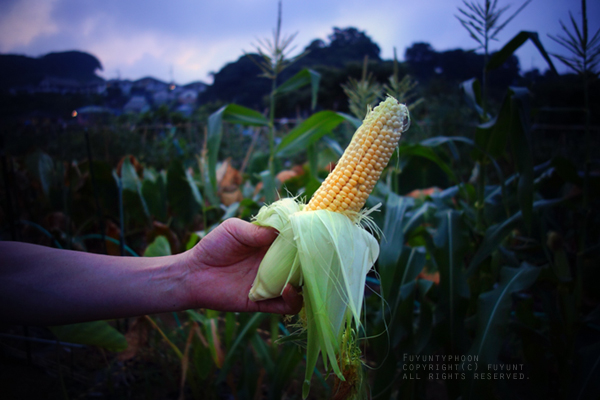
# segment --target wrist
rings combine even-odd
[[[159,296],[157,300],[157,306],[163,309],[157,312],[165,312],[178,311],[193,308],[190,298],[190,287],[189,282],[190,272],[187,253],[157,258],[160,262],[157,268],[150,270],[148,276],[148,287],[155,287]]]
[[[104,283],[117,288],[111,299],[115,303],[108,305],[108,310],[114,310],[114,316],[128,317],[137,315],[154,314],[183,310],[187,308],[185,288],[186,272],[184,265],[183,254],[171,255],[172,256],[135,258],[127,257],[119,257],[111,258],[115,263],[119,263],[117,269],[122,272],[112,275],[113,282],[108,281]]]
[[[182,309],[206,308],[210,302],[209,294],[211,290],[210,289],[214,284],[210,277],[210,269],[203,264],[198,256],[198,248],[193,248],[185,252],[178,254],[174,269],[175,268],[178,279],[177,301],[179,301]]]

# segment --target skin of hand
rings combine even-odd
[[[256,302],[249,301],[248,294],[261,262],[269,247],[277,236],[277,232],[271,228],[260,227],[238,219],[233,218],[227,220],[204,238],[192,249],[186,253],[186,266],[189,271],[186,282],[190,285],[188,291],[191,297],[191,303],[202,304],[206,308],[223,311],[267,312],[285,314],[297,314],[302,307],[302,297],[290,284],[286,287],[280,298]]]
[[[207,235],[192,249],[183,253],[161,257],[120,257],[58,249],[17,242],[0,242],[0,310],[0,323],[10,323],[36,325],[55,325],[105,319],[111,319],[197,308],[207,308],[219,311],[254,312],[266,312],[286,314],[297,314],[302,306],[302,296],[290,285],[284,290],[282,297],[255,303],[247,298],[261,260],[277,234],[274,230],[257,226],[234,218],[227,220]]]

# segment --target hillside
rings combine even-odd
[[[91,54],[78,51],[68,51],[52,53],[36,58],[20,55],[16,55],[4,54],[0,55],[0,90],[5,90],[9,88],[33,85],[38,85],[41,80],[48,77],[67,79],[83,82],[102,80],[96,73],[97,70],[102,70],[102,66],[99,60]]]

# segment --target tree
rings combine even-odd
[[[343,29],[334,28],[333,33],[328,37],[329,43],[321,39],[314,39],[305,49],[306,55],[287,67],[278,77],[278,83],[283,82],[302,69],[320,66],[332,67],[342,69],[351,63],[361,64],[366,54],[370,61],[381,62],[379,46],[370,39],[364,32],[352,27]],[[232,102],[259,110],[263,105],[263,100],[269,92],[269,81],[259,77],[261,69],[246,56],[242,56],[236,62],[228,64],[218,72],[214,74],[214,82],[200,97],[200,103],[220,100],[224,102]],[[256,59],[262,58],[257,54],[249,54]],[[290,105],[291,109],[296,109]]]
[[[334,27],[334,33],[327,38],[330,40],[329,48],[331,51],[340,53],[347,56],[343,58],[350,58],[354,60],[359,60],[367,56],[368,56],[370,60],[379,61],[380,59],[380,47],[375,43],[366,35],[364,31],[360,31],[353,27],[350,27],[342,29]]]
[[[99,60],[94,56],[87,53],[76,51],[70,51],[58,53],[50,53],[40,58],[40,63],[45,75],[50,76],[62,77],[85,81],[95,80],[99,78],[96,75],[96,70],[103,70],[102,66]]]
[[[428,43],[423,42],[413,43],[413,45],[405,50],[405,60],[408,64],[411,70],[411,74],[418,79],[427,79],[434,75],[438,60],[438,53],[433,50],[432,46]]]
[[[87,53],[76,51],[67,51],[69,52],[51,53],[38,58],[16,55],[0,55],[0,89],[5,89],[16,86],[37,85],[40,81],[46,77],[56,77],[76,80],[84,82],[98,80],[102,79],[96,75],[96,70],[102,70],[102,66],[99,60],[94,56]]]

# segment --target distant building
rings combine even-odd
[[[169,103],[174,100],[174,96],[172,92],[164,90],[163,90],[153,93],[152,98],[154,105],[160,105]]]
[[[198,97],[198,92],[192,89],[185,89],[180,92],[177,98],[178,102],[181,104],[195,104]]]
[[[201,93],[205,91],[208,85],[203,82],[199,81],[195,81],[190,83],[183,86],[183,88],[196,91],[197,93]]]
[[[148,111],[151,108],[144,96],[132,96],[123,108],[123,111],[126,112],[140,113]]]
[[[73,117],[75,117],[78,123],[82,125],[95,124],[108,121],[116,113],[112,109],[105,107],[92,105],[79,108],[73,112]]]
[[[37,87],[32,88],[32,92],[68,94],[103,94],[106,90],[106,83],[100,80],[83,83],[73,79],[53,77],[49,76],[44,78]]]
[[[111,87],[120,89],[123,96],[128,96],[131,94],[131,90],[133,86],[133,82],[129,80],[124,80],[112,79],[107,82],[107,88],[111,88]]]
[[[133,88],[137,90],[143,90],[147,92],[153,93],[165,90],[169,90],[169,84],[166,83],[155,78],[150,77],[146,77],[133,82]]]
[[[188,117],[191,116],[194,110],[194,106],[191,104],[181,104],[175,108],[175,111],[183,115]]]

